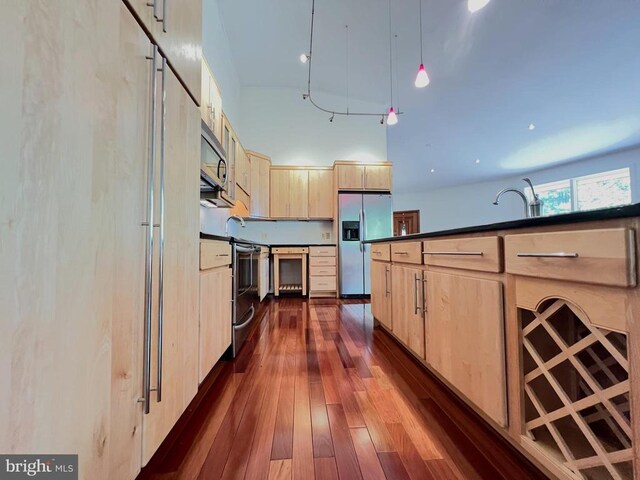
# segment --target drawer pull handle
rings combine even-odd
[[[395,254],[400,255],[409,255],[409,253],[404,251],[397,251],[399,252],[395,252]]]
[[[478,252],[465,252],[447,251],[443,251],[437,252],[427,252],[423,253],[426,255],[430,255],[453,256],[483,256],[484,254],[482,251]]]
[[[574,253],[568,252],[552,252],[548,253],[518,253],[516,257],[525,258],[577,258],[579,257],[578,253],[572,252]]]
[[[229,257],[229,254],[216,254],[216,257]]]

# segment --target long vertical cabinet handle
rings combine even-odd
[[[148,414],[150,410],[151,381],[150,377],[151,363],[151,345],[152,311],[153,265],[154,229],[154,191],[155,169],[155,143],[156,121],[156,96],[157,82],[156,77],[158,49],[156,45],[152,45],[151,57],[146,57],[152,61],[151,76],[150,101],[150,113],[151,117],[150,126],[150,140],[148,154],[147,205],[147,220],[145,224],[147,229],[145,260],[145,309],[144,332],[143,375],[143,393],[144,413]]]
[[[158,1],[160,0],[154,0],[150,2],[147,2],[146,5],[153,8],[153,15],[156,20],[157,21],[161,21],[158,16]]]
[[[168,30],[168,11],[167,4],[169,0],[163,0],[163,15],[162,19],[163,31],[165,34]]]
[[[418,275],[419,274],[414,274],[414,312],[416,316],[422,309],[421,305],[420,307],[419,305],[418,294],[418,287],[419,283],[421,286],[421,280]]]
[[[388,276],[389,278],[390,269],[387,265],[385,268],[385,296],[388,296],[390,293],[389,287],[389,283]]]
[[[363,247],[363,236],[364,232],[363,228],[364,224],[363,211],[362,208],[359,212],[359,250],[362,254],[364,252]]]
[[[159,204],[160,210],[159,235],[160,233],[159,252],[159,284],[158,307],[158,328],[157,351],[158,362],[157,371],[157,386],[156,390],[157,398],[157,402],[161,402],[162,398],[163,356],[163,328],[164,312],[163,308],[164,292],[164,245],[165,223],[165,161],[166,143],[165,139],[166,125],[166,106],[167,60],[163,55],[162,60],[161,74],[162,84],[161,111],[162,109],[161,125],[160,174],[160,200]]]

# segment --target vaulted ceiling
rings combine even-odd
[[[413,83],[419,62],[419,0],[391,0],[394,60],[394,102],[404,113],[396,126],[387,127],[389,160],[393,161],[397,187],[409,192],[521,173],[640,144],[640,2],[633,0],[495,0],[473,15],[466,9],[466,0],[423,0],[424,60],[432,82],[426,89],[416,89]],[[389,104],[389,8],[387,0],[316,0],[316,18],[313,60],[313,88],[320,101],[322,91],[385,105]],[[302,93],[306,88],[306,67],[298,60],[301,53],[308,51],[311,0],[219,0],[219,7],[242,85],[250,86],[292,87]]]

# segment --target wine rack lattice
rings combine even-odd
[[[540,449],[570,470],[576,478],[590,480],[610,479],[624,480],[633,478],[633,459],[628,355],[627,354],[627,335],[594,326],[579,308],[565,300],[554,300],[545,303],[539,311],[519,310],[523,358],[524,432]]]

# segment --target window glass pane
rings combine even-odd
[[[577,210],[581,211],[625,205],[631,203],[631,196],[630,173],[629,168],[618,170],[577,178],[576,183]]]
[[[570,179],[561,181],[535,186],[535,191],[543,202],[543,215],[553,215],[565,213],[569,213],[572,211]],[[529,198],[532,198],[531,190],[527,186],[526,193]]]

